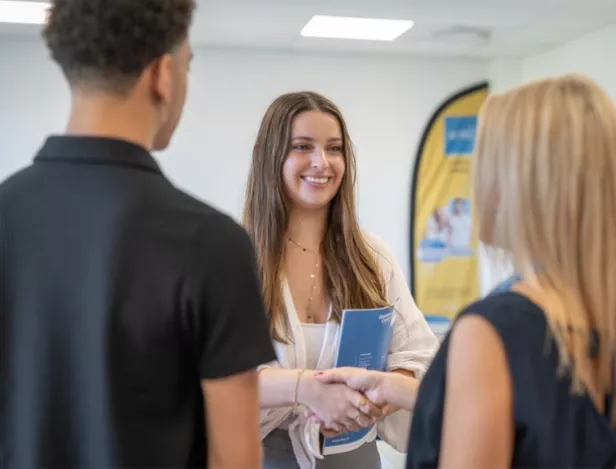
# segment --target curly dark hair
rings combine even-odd
[[[55,61],[59,64],[71,85],[78,85],[101,87],[114,92],[125,93],[130,89],[147,66],[158,57],[171,52],[187,37],[195,6],[195,0],[52,0],[43,36]]]

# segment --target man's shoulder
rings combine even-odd
[[[14,171],[6,176],[0,183],[0,190],[6,191],[9,188],[13,188],[17,183],[24,182],[31,179],[33,176],[33,165],[29,165]]]
[[[158,186],[156,190],[157,194],[156,200],[165,200],[169,208],[176,212],[197,218],[204,224],[225,225],[232,223],[236,224],[230,216],[207,202],[190,193],[175,186],[165,179],[160,179],[165,182],[164,187]]]
[[[244,253],[246,249],[252,249],[252,244],[245,229],[230,215],[215,207],[206,202],[200,200],[193,196],[178,189],[174,189],[177,191],[177,209],[190,213],[198,223],[197,236],[197,244],[204,248],[215,250],[222,252],[228,253],[235,250]]]
[[[240,247],[239,246],[251,245],[248,235],[243,227],[229,215],[206,204],[203,211],[199,231],[199,235],[203,241],[211,241],[217,243],[218,246],[225,245]]]
[[[10,174],[0,182],[0,202],[1,202],[24,191],[28,191],[37,184],[38,179],[32,165],[29,165]]]
[[[227,216],[221,211],[208,203],[189,193],[170,184],[167,184],[165,194],[162,194],[165,199],[170,200],[176,210],[183,212],[192,213],[197,217],[202,217],[204,220],[208,218],[216,219],[219,218],[227,218]]]

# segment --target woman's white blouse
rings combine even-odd
[[[386,244],[381,238],[369,233],[364,233],[367,243],[375,251],[379,266],[386,283],[387,299],[390,304],[397,302],[397,313],[394,323],[394,331],[387,364],[388,370],[403,369],[413,372],[418,379],[422,378],[438,348],[439,343],[413,299],[403,274]],[[292,406],[272,409],[261,409],[260,419],[262,439],[286,421],[291,420],[288,429],[295,455],[301,469],[315,469],[316,459],[322,459],[319,442],[319,426],[304,418],[301,407],[292,417]],[[283,297],[289,320],[291,339],[290,344],[274,343],[278,360],[260,367],[259,369],[278,367],[292,369],[309,369],[306,352],[306,338],[292,299],[288,283],[283,281]],[[400,410],[377,423],[375,434],[399,451],[406,453],[412,413],[405,410]],[[333,367],[339,332],[339,325],[332,317],[330,309],[329,318],[325,326],[325,334],[317,364],[316,369],[328,369]]]

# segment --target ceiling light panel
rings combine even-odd
[[[413,21],[407,20],[400,20],[350,17],[324,16],[317,15],[311,18],[301,31],[301,35],[305,37],[311,37],[341,39],[367,40],[378,41],[393,41],[413,27]]]
[[[50,5],[46,2],[5,1],[0,1],[0,23],[34,24],[45,24],[47,16],[47,11]]]

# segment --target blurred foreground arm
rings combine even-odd
[[[257,368],[276,359],[269,332],[263,304],[252,243],[243,229],[226,216],[206,224],[197,240],[197,249],[189,285],[185,299],[185,328],[188,333],[188,346],[192,346],[196,356],[204,402],[206,432],[208,443],[208,469],[260,469],[262,465],[262,450],[260,434],[260,412]]]
[[[260,469],[262,465],[262,449],[259,426],[259,410],[258,377],[256,371],[251,370],[231,377],[214,380],[202,380],[202,386],[205,402],[205,410],[208,441],[208,469]]]

